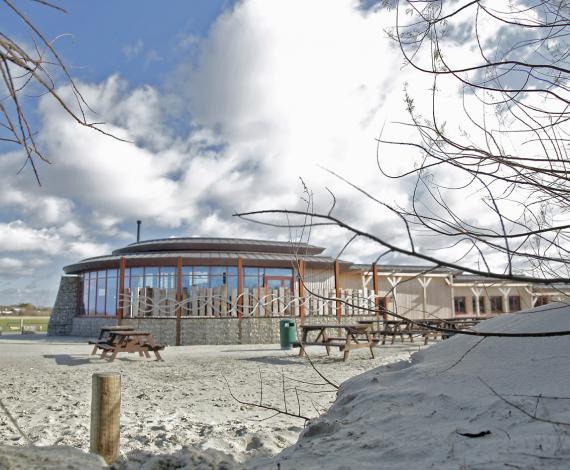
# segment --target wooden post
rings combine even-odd
[[[454,317],[456,316],[455,307],[455,300],[453,279],[453,275],[450,275],[449,278],[449,282],[451,298],[451,305],[452,317]]]
[[[340,268],[338,260],[334,260],[334,276],[335,286],[336,308],[336,317],[340,322],[341,312],[340,289]]]
[[[476,287],[471,287],[471,291],[474,295],[476,300],[475,303],[475,312],[478,318],[481,314],[480,307],[480,302],[481,294],[483,293],[483,289]]]
[[[90,452],[97,454],[103,457],[107,464],[111,464],[117,457],[119,453],[120,427],[121,385],[121,374],[114,372],[107,373],[95,373],[92,377],[92,393],[91,412],[90,435]]]
[[[126,263],[125,257],[121,257],[120,262],[119,286],[119,297],[117,317],[118,317],[118,324],[121,325],[124,314],[124,305],[125,301],[124,296],[125,273]]]
[[[243,298],[244,294],[243,281],[243,261],[241,257],[238,257],[237,264],[238,277],[237,282],[238,286],[237,291],[238,298],[237,305],[237,317],[240,318],[243,316],[243,304],[244,306]]]
[[[427,288],[431,282],[433,278],[429,278],[424,276],[422,279],[422,277],[418,277],[417,279],[419,283],[422,287],[422,300],[423,316],[422,314],[423,319],[427,319]]]
[[[298,266],[298,273],[299,277],[298,284],[299,306],[299,311],[300,321],[302,325],[304,321],[305,312],[304,297],[304,282],[305,268],[305,264],[304,260],[300,260]]]
[[[374,300],[375,314],[378,320],[380,312],[380,308],[379,289],[377,264],[373,262],[372,267],[372,276],[373,286]]]
[[[177,262],[177,283],[176,302],[177,300],[176,309],[176,337],[175,342],[176,346],[180,346],[181,342],[181,318],[182,286],[182,257],[178,257]]]

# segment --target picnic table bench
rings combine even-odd
[[[371,331],[374,343],[381,343],[383,346],[386,342],[386,338],[391,336],[391,344],[394,344],[396,336],[400,336],[401,341],[404,342],[404,337],[407,336],[410,340],[410,342],[414,342],[414,336],[422,334],[423,329],[417,327],[413,324],[404,320],[388,320],[379,319],[375,320],[361,320],[357,322],[361,324],[371,325]],[[372,327],[376,324],[376,328]]]
[[[165,345],[156,344],[152,338],[152,334],[148,331],[138,331],[131,327],[104,327],[100,333],[98,340],[88,342],[94,345],[93,355],[98,349],[102,350],[101,358],[104,359],[110,353],[110,362],[113,362],[119,352],[137,353],[142,357],[150,358],[150,352],[153,352],[157,360],[162,360],[159,352],[165,348]]]
[[[422,336],[427,346],[430,337],[434,338],[441,337],[441,339],[446,339],[454,335],[454,332],[447,332],[439,330],[444,329],[458,331],[470,328],[476,325],[482,320],[492,317],[488,316],[486,317],[465,317],[443,318],[435,318],[410,321],[402,320],[385,320],[381,319],[373,320],[362,320],[357,323],[368,324],[376,327],[371,330],[375,342],[380,342],[384,345],[387,337],[391,336],[391,344],[394,344],[396,336],[400,336],[402,342],[404,342],[404,337],[408,336],[410,342],[414,342],[414,336]]]
[[[301,325],[302,334],[302,338],[300,342],[296,342],[291,346],[300,348],[299,356],[303,356],[305,352],[305,346],[324,346],[328,355],[330,355],[330,347],[338,347],[343,354],[343,361],[347,360],[351,350],[364,348],[368,348],[373,359],[374,357],[373,347],[374,345],[370,329],[370,325],[364,324],[322,324],[320,325]],[[326,331],[330,329],[344,330],[344,335],[336,336],[330,336]],[[309,341],[308,337],[310,332],[316,332],[317,334],[315,338]]]
[[[459,331],[471,328],[486,319],[493,318],[493,316],[468,317],[436,318],[415,321],[424,328],[423,329],[424,344],[428,345],[429,338],[432,337],[436,340],[439,335],[443,339],[447,339],[455,334],[454,331]],[[434,327],[453,331],[449,332],[433,329]]]
[[[132,326],[120,325],[122,326],[104,326],[101,328],[97,339],[88,341],[88,344],[94,345],[91,355],[95,355],[98,349],[106,349],[106,346],[110,344],[111,340],[110,333],[116,331],[131,331],[136,329]]]

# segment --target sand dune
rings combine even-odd
[[[382,468],[407,470],[411,468],[466,469],[488,469],[511,468],[528,469],[547,468],[570,469],[570,336],[538,338],[485,338],[457,336],[414,355],[412,361],[375,369],[345,382],[335,403],[326,414],[312,422],[304,431],[298,442],[274,459],[273,464],[280,462],[282,470],[334,468],[347,468],[372,469]],[[481,323],[478,330],[523,333],[570,330],[570,307],[551,304],[532,312],[501,316]]]

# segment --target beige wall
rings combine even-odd
[[[307,288],[311,290],[316,289],[334,289],[335,285],[334,276],[334,270],[332,265],[330,269],[311,269],[307,268],[305,269],[304,282]]]
[[[362,276],[360,273],[350,272],[340,273],[340,287],[343,289],[356,289],[361,290],[363,289]],[[368,285],[367,289],[372,289],[371,281],[369,287]],[[334,286],[334,278],[333,280],[333,288]]]
[[[448,284],[445,277],[429,276],[423,278],[431,280],[426,289],[425,310],[424,314],[423,288],[416,275],[407,277],[401,276],[394,295],[393,287],[388,278],[396,279],[384,273],[379,273],[379,295],[383,297],[388,296],[387,308],[397,313],[412,319],[434,318],[448,318],[453,316],[453,297],[465,297],[467,311],[466,314],[472,316],[476,315],[472,300],[475,295],[469,286],[454,285],[453,290]],[[330,290],[330,296],[334,297],[335,277],[333,267],[329,269],[305,269],[305,283],[308,289],[313,289],[321,292]],[[340,286],[342,290],[358,290],[365,296],[372,291],[372,279],[371,275],[364,276],[359,272],[341,272],[340,277]],[[489,297],[494,296],[503,296],[503,305],[508,307],[508,296],[504,298],[500,288],[509,288],[509,286],[494,285],[482,287],[486,314],[492,313]],[[512,286],[508,295],[520,297],[521,310],[532,308],[532,297],[523,286]]]
[[[426,289],[425,308],[426,311],[424,315],[424,297],[423,288],[418,279],[414,277],[402,277],[395,290],[395,295],[387,279],[382,279],[381,286],[381,294],[389,294],[390,299],[388,303],[388,308],[392,309],[397,313],[412,319],[420,319],[433,317],[444,318],[451,316],[451,299],[450,290],[444,278],[436,277],[432,277]]]
[[[521,310],[532,308],[531,294],[529,294],[523,286],[512,286],[514,287],[494,285],[496,286],[479,286],[478,288],[482,289],[481,297],[484,297],[485,311],[488,314],[501,312],[492,312],[489,298],[493,296],[498,296],[503,297],[503,311],[508,311],[508,296],[520,296]],[[466,299],[467,315],[475,315],[476,311],[473,307],[473,298],[475,295],[469,286],[454,286],[454,297],[465,297]],[[503,292],[499,289],[510,289],[510,291],[505,299]]]

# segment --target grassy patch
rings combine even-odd
[[[49,317],[32,317],[0,317],[0,330],[5,333],[17,333],[21,331],[22,321],[25,330],[27,328],[40,332],[46,332],[49,319]]]

